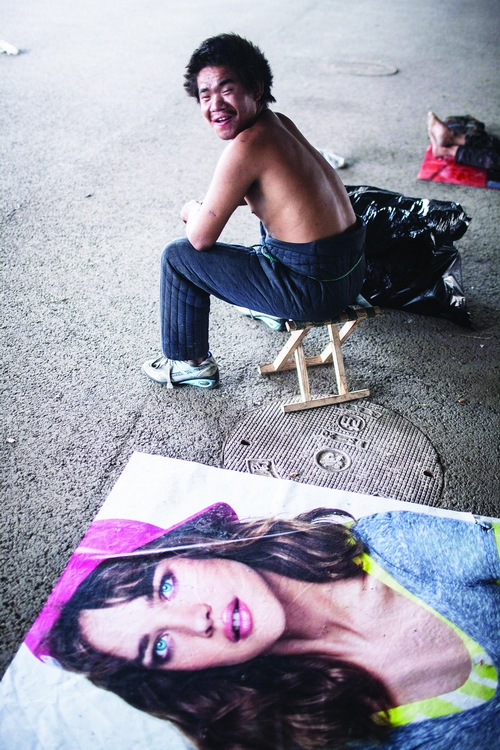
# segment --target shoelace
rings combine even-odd
[[[166,364],[168,365],[167,370],[167,389],[173,389],[173,384],[171,379],[171,375],[173,367],[173,361],[170,359],[166,359]]]
[[[167,382],[167,389],[173,389],[173,384],[171,378],[171,374],[173,367],[173,360],[165,357],[160,357],[151,365],[157,369],[161,369],[166,368]]]

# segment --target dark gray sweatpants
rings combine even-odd
[[[363,283],[365,266],[364,259],[365,227],[359,222],[342,234],[308,243],[289,243],[274,239],[263,231],[262,245],[250,247],[217,243],[207,251],[197,251],[186,238],[174,240],[164,250],[161,261],[160,304],[161,341],[164,355],[172,359],[187,360],[206,356],[209,350],[208,332],[209,324],[210,294],[226,302],[285,319],[327,319],[337,315],[356,299]]]

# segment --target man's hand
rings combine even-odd
[[[191,211],[195,210],[198,211],[201,205],[201,203],[195,200],[191,200],[182,207],[180,214],[181,220],[186,224],[189,218]]]

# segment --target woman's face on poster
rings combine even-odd
[[[155,569],[152,595],[139,597],[107,607],[82,611],[79,622],[85,639],[97,650],[148,668],[172,670],[194,670],[231,665],[247,661],[269,650],[285,631],[285,616],[282,606],[262,576],[250,567],[235,561],[215,558],[199,560],[178,557],[162,559]]]

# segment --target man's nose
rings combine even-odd
[[[212,111],[217,111],[225,106],[225,101],[223,96],[221,92],[215,91],[212,97],[211,103],[211,107]]]

